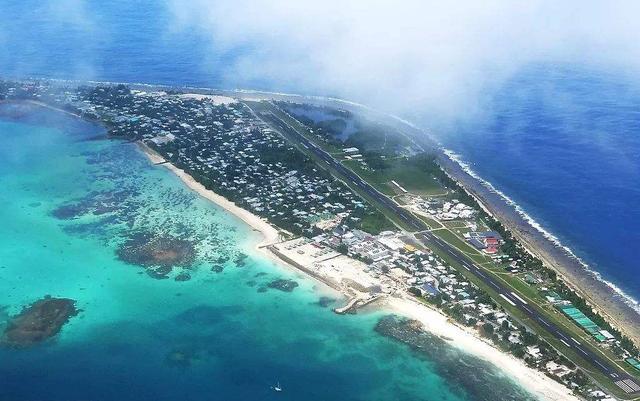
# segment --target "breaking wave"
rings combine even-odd
[[[532,227],[542,234],[548,240],[584,267],[585,271],[609,287],[628,305],[633,309],[640,314],[640,302],[628,294],[622,289],[610,281],[606,279],[598,272],[592,269],[583,259],[578,256],[567,246],[561,243],[560,239],[547,230],[510,197],[483,178],[475,171],[470,166],[460,155],[448,149],[442,148],[443,153],[453,162],[459,165],[462,170],[476,180],[489,191],[499,196],[505,203],[511,207]]]

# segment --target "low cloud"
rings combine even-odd
[[[188,2],[167,0],[167,5],[174,17],[173,30],[195,30],[208,37],[212,55],[232,54],[229,64],[221,69],[226,85],[249,87],[267,82],[271,88],[297,92],[339,96],[405,114],[425,113],[446,119],[477,115],[483,111],[486,100],[498,86],[522,68],[533,63],[572,64],[600,66],[631,74],[640,64],[640,26],[635,18],[640,14],[640,2],[553,1],[471,1],[449,4],[439,1],[410,0],[398,2],[384,1],[345,1],[331,0],[322,2],[257,0],[215,1],[195,0]]]

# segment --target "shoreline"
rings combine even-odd
[[[522,361],[498,349],[470,329],[461,327],[453,323],[439,311],[406,297],[389,296],[369,307],[381,311],[395,313],[421,322],[425,330],[441,337],[446,337],[449,344],[469,354],[490,362],[530,393],[546,401],[579,400],[568,388],[548,377],[543,373],[529,367]],[[283,258],[269,249],[269,245],[279,241],[278,231],[266,221],[203,186],[185,172],[166,160],[154,150],[142,142],[136,142],[137,146],[153,165],[160,163],[178,177],[189,188],[204,198],[214,203],[235,216],[261,234],[262,240],[254,247],[258,252],[279,265],[285,265],[321,283],[348,298],[350,294],[292,262]]]
[[[410,138],[419,142],[419,146],[435,152],[443,170],[451,177],[466,191],[472,195],[487,212],[497,218],[531,254],[540,258],[546,266],[552,269],[578,294],[587,301],[587,304],[604,317],[610,324],[632,340],[636,345],[640,347],[640,303],[622,291],[613,283],[603,278],[599,272],[593,270],[570,249],[542,227],[514,202],[488,182],[469,169],[462,161],[451,156],[451,152],[420,128],[399,117],[375,110],[361,104],[341,99],[327,97],[259,91],[207,89],[212,93],[235,97],[241,100],[248,99],[272,99],[296,102],[303,102],[323,106],[336,107],[362,113],[369,117],[411,131]],[[206,88],[196,88],[206,92]]]
[[[279,231],[265,220],[238,206],[234,203],[213,191],[209,190],[183,170],[178,168],[147,145],[140,141],[135,141],[138,147],[154,165],[161,163],[166,168],[176,175],[186,186],[202,197],[214,203],[241,220],[256,231],[260,232],[262,236],[262,240],[256,245],[256,249],[263,250],[269,245],[279,241]]]
[[[589,287],[582,288],[566,277],[560,269],[555,267],[557,262],[552,253],[548,260],[537,247],[541,246],[544,252],[544,246],[550,243],[548,238],[543,237],[542,245],[530,240],[528,236],[532,234],[527,225],[518,226],[518,221],[508,214],[513,212],[513,206],[509,204],[496,193],[491,191],[483,184],[482,180],[474,177],[457,161],[448,159],[453,168],[443,168],[467,191],[475,197],[483,207],[487,208],[491,214],[503,222],[526,247],[529,251],[541,256],[545,263],[549,264],[582,296],[592,304],[594,303],[592,297],[585,294],[584,290],[590,291]],[[207,189],[185,172],[170,163],[163,163],[168,168],[182,180],[184,184],[206,199],[215,203],[240,219],[262,235],[263,240],[256,245],[256,250],[278,264],[290,267],[296,271],[301,272],[299,268],[283,260],[266,248],[270,244],[279,240],[278,230],[263,219],[236,205],[225,198]],[[138,145],[153,163],[167,161],[143,143]],[[86,120],[82,116],[39,102],[31,101],[30,104],[55,110]],[[528,368],[524,363],[520,362],[521,367],[530,370],[532,374],[538,374],[536,381],[542,378],[555,382],[536,370]],[[621,329],[617,320],[607,312],[603,313],[614,325]],[[469,353],[475,354],[477,343],[471,343],[469,349],[460,347]],[[617,304],[621,300],[609,298],[603,305]],[[501,354],[508,359],[509,355],[500,351],[496,353],[497,348],[488,345],[494,353]],[[440,313],[423,305],[417,304],[423,309],[440,315]],[[468,334],[476,338],[480,342],[487,344],[479,335]],[[584,266],[579,266],[579,273],[584,275],[585,271]],[[404,312],[416,313],[413,309],[405,307]],[[604,312],[599,303],[595,302],[599,312]],[[557,245],[553,244],[553,250],[562,251]],[[630,326],[622,326],[633,330],[635,323],[631,323]],[[629,335],[626,330],[621,330],[635,341],[636,337]],[[531,389],[529,381],[524,388]],[[564,252],[564,257],[571,257]],[[554,399],[567,399],[565,395],[561,398]],[[302,271],[307,276],[311,276],[306,272]],[[535,235],[538,230],[533,230]],[[588,276],[594,281],[594,277]],[[558,383],[561,387],[566,388]]]
[[[341,293],[343,296],[348,297],[339,287],[317,275],[313,274],[309,271],[293,261],[285,259],[271,249],[271,245],[275,244],[280,242],[280,234],[278,230],[264,219],[239,206],[213,191],[206,188],[183,170],[177,167],[143,142],[137,140],[135,143],[140,151],[144,154],[153,165],[159,165],[159,163],[174,174],[190,189],[205,199],[217,205],[225,211],[235,216],[240,219],[247,225],[260,234],[262,239],[253,246],[253,249],[261,255],[278,265],[282,265],[297,273],[302,273],[334,291]]]
[[[488,182],[469,169],[464,162],[453,156],[451,152],[426,132],[403,118],[373,109],[363,104],[333,97],[244,89],[220,89],[190,85],[173,85],[146,83],[128,83],[90,80],[86,81],[48,78],[47,81],[64,85],[97,84],[126,84],[133,88],[149,90],[160,90],[175,89],[187,93],[220,95],[233,97],[240,100],[262,99],[272,99],[338,107],[359,112],[363,112],[371,118],[384,118],[387,123],[410,130],[412,138],[423,146],[436,152],[442,168],[448,174],[468,192],[478,200],[479,204],[504,224],[522,244],[528,252],[538,257],[549,267],[557,272],[573,290],[586,300],[588,304],[637,345],[640,346],[640,303],[624,292],[612,282],[604,279],[598,271],[593,270],[572,251],[542,227],[514,202]],[[68,111],[36,101],[29,102],[74,115]]]
[[[588,305],[601,315],[612,325],[638,345],[640,344],[640,314],[636,307],[629,305],[634,301],[628,299],[597,273],[592,270],[569,249],[541,227],[512,201],[472,171],[456,158],[451,156],[449,152],[441,149],[442,156],[438,159],[444,171],[468,193],[476,199],[483,209],[503,224],[525,248],[531,254],[540,258],[544,264],[552,269],[579,295],[586,300]]]
[[[493,364],[531,394],[543,400],[552,401],[577,401],[581,399],[574,395],[569,388],[547,376],[542,372],[528,367],[523,360],[518,359],[511,355],[498,349],[470,328],[461,326],[453,322],[445,315],[439,311],[406,296],[388,298],[379,306],[403,316],[419,321],[423,326],[424,330],[445,340],[450,345]]]

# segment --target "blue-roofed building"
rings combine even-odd
[[[423,294],[427,294],[431,296],[435,296],[439,294],[440,293],[438,289],[436,287],[429,283],[425,283],[419,288],[422,290]]]

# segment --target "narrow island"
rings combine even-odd
[[[478,181],[474,181],[439,148],[414,127],[364,108],[335,100],[250,92],[215,91],[202,89],[38,81],[0,82],[0,101],[26,103],[55,108],[104,125],[112,138],[137,144],[153,163],[170,169],[191,189],[228,210],[264,234],[259,250],[345,294],[348,303],[334,306],[335,313],[349,313],[373,304],[412,319],[407,321],[385,320],[378,327],[379,331],[417,348],[425,330],[438,334],[441,339],[502,367],[532,391],[545,399],[592,399],[603,391],[629,401],[640,396],[640,314],[620,299],[605,296],[611,293],[588,272],[576,270],[559,257],[549,257],[550,245],[537,242],[538,235],[529,235],[503,200],[487,195]],[[145,267],[157,278],[165,278],[174,265],[190,265],[190,244],[142,237],[123,245],[119,257]],[[267,287],[286,292],[296,289],[297,283],[277,279]],[[79,213],[74,206],[60,212],[63,217]],[[246,254],[232,260],[238,266],[244,265]],[[211,267],[212,272],[223,271],[217,260]]]

